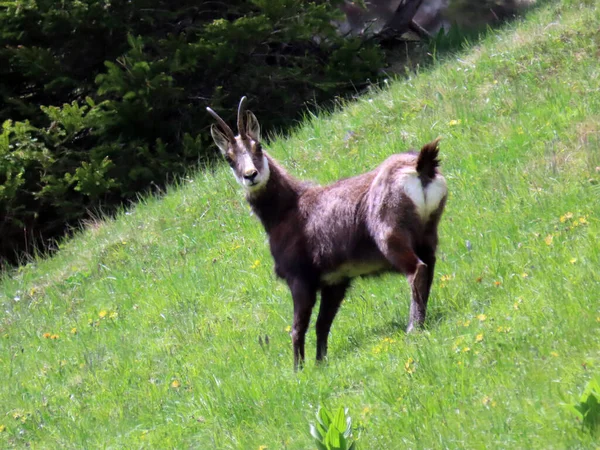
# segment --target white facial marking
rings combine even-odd
[[[414,172],[405,172],[403,179],[403,185],[406,195],[411,199],[415,206],[417,212],[422,220],[427,220],[432,213],[436,210],[444,197],[447,193],[447,188],[445,180],[442,176],[438,175],[424,189],[416,171]]]
[[[237,182],[242,186],[244,186],[244,182],[243,178],[240,178],[237,174],[237,173],[234,168],[231,168],[231,170]]]
[[[268,181],[270,174],[270,170],[267,158],[263,154],[263,161],[262,168],[252,180],[241,177],[232,169],[235,177],[239,184],[242,185],[247,193],[253,193],[265,187]],[[244,173],[247,169],[249,173],[253,170],[259,170],[254,165],[249,155],[245,155],[246,159]]]

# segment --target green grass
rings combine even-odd
[[[410,295],[406,281],[397,275],[356,281],[333,326],[327,366],[314,365],[314,330],[309,330],[306,370],[293,373],[291,343],[287,330],[293,314],[288,288],[274,277],[265,235],[225,165],[184,180],[161,199],[149,198],[114,220],[90,224],[85,232],[64,243],[54,257],[25,265],[3,279],[0,294],[0,447],[65,448],[135,448],[314,449],[308,428],[320,403],[331,409],[348,406],[361,449],[440,448],[593,448],[598,445],[562,404],[577,402],[586,383],[600,372],[600,145],[600,10],[593,1],[551,3],[423,72],[345,106],[337,112],[308,120],[290,138],[274,140],[268,148],[293,174],[325,183],[373,168],[388,155],[421,144],[440,135],[444,169],[451,193],[440,231],[439,261],[425,332],[404,335]],[[268,334],[269,346],[258,344]]]

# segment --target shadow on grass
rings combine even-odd
[[[409,336],[418,335],[419,331],[409,334],[405,333],[408,325],[408,302],[396,308],[395,317],[390,320],[384,321],[369,327],[359,328],[359,326],[331,351],[331,348],[328,357],[329,359],[333,358],[341,360],[347,359],[348,355],[354,353],[360,349],[364,349],[366,346],[373,345],[373,340],[380,341],[387,337],[391,337],[403,339],[409,338]],[[431,331],[437,329],[441,324],[449,319],[448,315],[443,313],[441,309],[430,308],[424,327],[424,331]]]

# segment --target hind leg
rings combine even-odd
[[[416,253],[420,260],[424,262],[427,266],[427,284],[425,294],[426,299],[430,298],[429,297],[434,277],[434,273],[436,262],[436,258],[435,254],[436,250],[435,245],[431,244],[420,246],[416,249]]]
[[[409,318],[409,322],[407,328],[407,333],[411,332],[417,327],[421,328],[425,320],[428,298],[427,292],[428,280],[428,266],[421,261],[420,260],[414,273],[407,276],[411,287],[411,301]]]
[[[430,271],[427,264],[419,258],[416,252],[412,249],[408,236],[398,233],[392,233],[384,240],[379,245],[380,249],[388,261],[393,265],[395,269],[407,276],[411,289],[411,299],[410,312],[407,332],[411,332],[417,327],[421,327],[425,320],[430,280]]]

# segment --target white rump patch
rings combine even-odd
[[[447,193],[447,187],[445,179],[441,175],[437,175],[424,189],[416,171],[405,173],[402,182],[404,189],[406,195],[411,199],[415,206],[417,213],[423,221],[426,221],[435,210],[439,207],[440,203]]]

